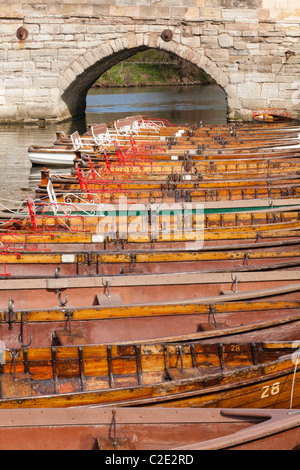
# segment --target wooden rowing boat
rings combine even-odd
[[[126,173],[119,172],[118,167],[115,174],[112,170],[106,174],[100,174],[91,167],[91,171],[83,172],[77,167],[74,175],[49,175],[49,171],[43,170],[41,180],[35,191],[36,198],[45,201],[54,198],[58,201],[70,201],[74,202],[89,201],[114,203],[125,197],[132,203],[141,203],[158,202],[163,203],[184,201],[189,202],[202,202],[214,200],[221,201],[226,200],[280,198],[287,197],[291,198],[298,197],[300,192],[299,175],[294,167],[285,173],[282,168],[271,170],[240,171],[199,174],[190,167],[191,173],[155,176],[151,171],[147,174],[148,168],[140,168],[137,179],[130,171],[130,167],[124,166]],[[49,185],[51,185],[51,195],[49,191]]]
[[[148,304],[153,301],[160,302],[185,301],[189,299],[210,298],[225,293],[245,293],[262,289],[275,288],[283,288],[292,284],[297,284],[299,280],[299,270],[295,269],[289,270],[256,271],[241,272],[232,270],[228,272],[190,272],[159,274],[132,274],[112,276],[101,275],[93,277],[80,276],[70,277],[29,278],[11,279],[7,278],[0,280],[0,289],[1,293],[0,308],[5,310],[13,298],[16,308],[40,308],[41,304],[45,308],[50,308],[59,304],[60,294],[63,300],[67,298],[70,305],[78,307],[107,304],[110,298],[112,306],[132,304]]]
[[[289,163],[297,162],[299,157],[299,148],[291,146],[291,148],[267,149],[264,152],[242,153],[227,154],[222,151],[216,153],[201,151],[192,151],[180,152],[175,149],[170,153],[155,153],[152,151],[138,152],[127,151],[118,157],[116,152],[107,153],[104,155],[98,152],[94,154],[86,154],[83,152],[75,152],[74,166],[76,163],[83,169],[90,169],[92,162],[93,167],[97,169],[105,167],[109,164],[113,167],[118,165],[118,171],[122,168],[136,175],[145,168],[145,172],[159,173],[166,174],[181,171],[187,171],[211,173],[217,168],[221,171],[233,171],[237,168],[242,170],[249,169],[255,169],[255,163],[260,168],[276,168],[280,164],[285,166]]]
[[[10,222],[5,230],[0,233],[0,237],[2,245],[2,262],[4,266],[6,254],[14,253],[17,257],[23,253],[39,250],[45,252],[54,252],[58,249],[71,253],[74,249],[79,252],[96,251],[102,250],[120,252],[124,251],[149,250],[153,251],[158,250],[198,250],[221,247],[225,250],[230,249],[230,244],[237,249],[251,249],[255,243],[258,248],[270,248],[273,243],[277,244],[286,241],[299,243],[299,225],[295,223],[291,225],[286,223],[276,228],[264,225],[258,225],[254,227],[247,227],[242,230],[238,227],[205,230],[203,235],[195,237],[193,233],[172,233],[167,237],[156,232],[152,232],[135,237],[114,232],[106,235],[83,230],[77,231],[75,223],[72,231],[69,227],[62,226],[52,218],[51,223],[42,225],[36,230],[22,225],[22,221]]]
[[[214,174],[254,171],[270,170],[275,172],[277,170],[297,171],[299,166],[299,152],[294,150],[289,152],[272,154],[252,155],[245,158],[241,155],[235,155],[235,158],[227,158],[221,155],[199,156],[201,155],[162,155],[153,159],[150,157],[144,158],[144,155],[138,155],[130,157],[126,155],[123,166],[115,160],[115,155],[107,155],[107,160],[102,156],[96,156],[91,157],[82,153],[77,153],[74,162],[74,166],[77,164],[80,170],[87,171],[97,170],[101,175],[109,163],[113,169],[116,167],[119,173],[123,172],[124,176],[130,176],[131,179],[140,179],[150,177],[157,178],[175,178],[174,174],[183,176],[189,174],[195,178],[203,174],[216,175]]]
[[[124,407],[104,409],[96,406],[87,406],[83,407],[54,409],[44,408],[40,409],[0,410],[0,450],[69,450],[136,451],[136,456],[122,457],[119,453],[114,456],[105,454],[106,462],[118,464],[123,462],[135,464],[140,457],[138,451],[161,451],[172,450],[167,455],[166,459],[174,464],[180,460],[181,464],[192,464],[195,460],[195,450],[223,450],[227,449],[250,450],[298,450],[300,440],[299,429],[300,418],[297,410],[227,409],[148,408],[142,407],[132,408]],[[165,459],[164,455],[149,455],[145,452],[142,459],[154,465]]]
[[[50,277],[55,275],[60,277],[83,276],[113,275],[169,273],[174,272],[227,271],[234,270],[238,272],[254,270],[294,269],[300,266],[300,239],[295,240],[267,243],[254,243],[243,246],[237,246],[233,244],[229,246],[211,246],[200,248],[177,249],[170,246],[170,250],[162,249],[126,250],[126,246],[121,251],[114,250],[79,249],[76,245],[68,246],[61,244],[53,250],[46,248],[38,250],[37,247],[18,248],[14,245],[0,253],[0,261],[2,265],[1,276],[7,276],[11,278]]]
[[[275,146],[253,147],[246,149],[239,148],[225,149],[223,147],[211,148],[206,148],[205,144],[185,145],[168,145],[161,149],[160,141],[156,144],[148,145],[144,142],[140,149],[132,154],[132,149],[128,144],[121,147],[125,153],[128,162],[140,160],[141,163],[146,156],[148,161],[156,162],[165,161],[173,162],[186,160],[186,156],[192,156],[195,161],[203,161],[204,159],[215,160],[222,159],[225,155],[227,159],[242,158],[247,159],[254,158],[258,158],[262,155],[268,156],[288,156],[297,155],[297,148],[298,142],[294,140],[287,145],[280,146],[279,143]],[[100,162],[104,163],[105,159],[102,152],[93,149],[85,148],[81,152],[75,149],[70,145],[60,145],[46,146],[32,145],[28,147],[28,155],[29,159],[33,165],[48,166],[73,166],[76,156],[86,161],[85,154],[89,156],[94,163]],[[109,159],[115,158],[116,154],[113,145],[106,150]]]
[[[1,340],[6,348],[37,347],[118,343],[123,345],[130,344],[157,342],[169,343],[176,341],[186,342],[191,341],[228,343],[234,341],[289,341],[298,339],[300,326],[299,305],[299,283],[276,288],[263,289],[245,293],[229,294],[224,293],[220,296],[168,302],[151,302],[143,305],[131,304],[123,305],[116,302],[116,296],[107,297],[99,296],[100,304],[87,307],[76,307],[68,304],[66,297],[57,299],[64,304],[46,310],[40,307],[35,309],[15,308],[14,300],[10,299],[5,310],[0,311],[1,323]]]
[[[161,139],[155,142],[142,140],[136,143],[138,145],[137,150],[133,153],[131,145],[129,141],[122,143],[121,148],[128,160],[133,159],[138,159],[143,160],[146,156],[149,161],[169,161],[184,160],[187,155],[192,157],[196,160],[202,160],[209,157],[209,160],[224,158],[232,159],[237,157],[244,158],[258,157],[263,154],[269,155],[286,155],[293,154],[298,148],[299,142],[296,137],[290,140],[284,139],[275,141],[272,145],[270,142],[261,142],[259,146],[255,143],[251,146],[243,146],[239,143],[235,143],[236,146],[212,145],[207,145],[205,139],[201,141],[195,142],[185,141],[180,143],[176,141],[163,145]],[[70,145],[62,145],[44,146],[32,145],[28,147],[28,155],[29,159],[33,165],[50,166],[73,166],[74,160],[79,151]],[[79,152],[85,153],[91,157],[92,161],[100,161],[104,162],[103,150],[91,148],[90,144]],[[105,151],[110,159],[116,157],[114,145],[110,145]]]
[[[69,217],[60,215],[45,217],[36,217],[36,231],[48,234],[63,231],[60,229],[66,227],[65,232],[79,232],[83,233],[90,232],[93,240],[104,243],[117,242],[136,244],[143,249],[153,243],[160,243],[167,242],[167,246],[171,246],[169,242],[193,242],[198,244],[195,248],[203,248],[205,241],[239,239],[253,239],[258,241],[262,233],[269,231],[271,238],[278,238],[290,231],[290,236],[295,236],[295,232],[299,231],[300,224],[297,211],[283,212],[279,211],[265,212],[256,211],[255,213],[236,219],[235,214],[219,214],[204,218],[202,213],[188,216],[180,215],[171,216],[166,214],[154,220],[152,224],[144,214],[130,217],[122,216],[92,216],[85,218],[78,216]],[[19,225],[19,234],[31,232],[31,219],[27,224]],[[10,223],[7,230],[15,226]],[[284,216],[284,221],[280,220],[280,215]],[[1,239],[5,240],[5,234]],[[240,223],[236,224],[237,219]]]
[[[168,203],[172,204],[184,202],[189,202],[202,203],[210,201],[230,201],[247,200],[251,206],[251,202],[258,199],[267,201],[268,199],[285,198],[290,199],[295,198],[299,198],[300,192],[299,179],[283,184],[273,182],[272,186],[263,183],[243,185],[244,183],[235,183],[232,188],[224,183],[214,183],[202,184],[197,182],[188,184],[163,184],[156,190],[151,184],[147,185],[147,189],[133,188],[133,185],[128,184],[128,189],[121,189],[119,184],[113,183],[109,184],[104,182],[95,189],[92,188],[89,190],[77,188],[63,190],[59,188],[55,188],[55,197],[58,202],[69,203],[79,203],[86,202],[115,204],[125,199],[131,204],[141,204]],[[36,196],[38,200],[49,201],[49,195],[46,188],[39,187],[36,191]]]
[[[257,132],[244,132],[240,129],[236,132],[232,131],[232,128],[223,132],[219,130],[206,132],[199,129],[196,131],[173,130],[173,127],[171,131],[167,136],[161,127],[157,133],[148,133],[141,131],[135,132],[129,129],[126,133],[112,133],[112,138],[107,140],[113,143],[113,139],[129,144],[131,135],[134,135],[134,140],[138,143],[154,143],[158,142],[163,145],[176,145],[190,147],[194,145],[205,144],[206,148],[243,148],[277,146],[281,144],[291,145],[288,139],[295,139],[295,143],[299,143],[298,136],[299,125],[283,129],[279,132],[275,132],[271,130],[263,132],[261,130]],[[93,136],[90,134],[86,134],[86,138]]]
[[[299,378],[297,343],[286,342],[216,343],[211,344],[192,342],[186,344],[173,342],[166,345],[162,343],[127,345],[107,345],[71,346],[44,348],[29,348],[6,350],[2,362],[0,373],[1,394],[0,408],[48,408],[73,407],[86,405],[119,406],[144,406],[220,408],[299,408],[300,399],[296,389]]]
[[[37,232],[65,231],[78,232],[90,232],[101,236],[146,241],[152,238],[161,238],[166,240],[177,239],[203,240],[208,239],[211,234],[228,230],[251,233],[269,230],[297,229],[299,225],[299,206],[294,204],[292,200],[275,208],[270,205],[264,207],[256,204],[252,207],[248,201],[242,206],[235,207],[235,201],[223,208],[217,209],[217,205],[211,204],[215,209],[210,210],[207,205],[194,203],[168,205],[160,204],[154,204],[127,205],[127,199],[120,200],[120,205],[101,205],[101,201],[90,201],[85,207],[69,202],[60,202],[55,199],[55,203],[39,202],[34,203],[28,202],[28,210],[22,214],[18,213],[17,219],[2,213],[2,232],[16,231],[14,233],[33,230]]]
[[[128,119],[125,127],[119,122],[117,125],[117,129],[103,124],[90,125],[88,130],[82,135],[76,134],[77,141],[99,143],[104,141],[96,137],[100,136],[105,137],[106,143],[115,139],[119,141],[129,141],[129,137],[132,136],[139,141],[148,141],[152,142],[159,141],[163,142],[168,139],[172,139],[176,138],[178,141],[201,140],[205,139],[209,143],[218,143],[222,139],[226,139],[226,143],[246,140],[250,142],[252,141],[260,141],[267,142],[276,139],[280,140],[284,138],[297,136],[297,132],[299,129],[299,122],[287,123],[283,123],[272,128],[268,125],[263,126],[252,123],[250,126],[245,124],[237,126],[230,124],[226,126],[161,126],[157,126],[156,131],[139,128],[132,126],[133,120],[129,123]],[[57,132],[56,137],[55,145],[65,145],[74,142],[74,135],[67,135],[63,132]]]
[[[131,167],[126,168],[125,173],[119,172],[119,168],[103,175],[93,171],[90,167],[87,172],[77,172],[77,174],[51,176],[51,182],[56,188],[69,189],[80,188],[80,181],[86,181],[88,185],[92,190],[102,186],[104,182],[111,184],[113,188],[120,185],[126,189],[132,189],[136,188],[141,189],[145,188],[145,184],[155,189],[160,188],[162,184],[169,183],[181,183],[181,186],[193,183],[198,183],[197,187],[205,187],[205,184],[210,183],[217,185],[223,183],[225,179],[229,187],[233,186],[238,182],[244,183],[245,188],[249,183],[249,179],[253,180],[252,185],[260,186],[264,180],[268,185],[279,184],[295,183],[299,182],[299,167],[294,160],[293,166],[284,170],[284,164],[278,166],[274,169],[265,169],[259,170],[255,169],[229,172],[229,170],[215,172],[211,171],[207,174],[199,174],[197,169],[191,168],[190,172],[181,172],[180,176],[175,176],[171,173],[168,175],[159,174],[155,175],[152,165],[148,163],[146,168],[140,168],[141,171],[135,176]],[[38,186],[41,187],[48,184],[49,179],[43,178],[43,182]],[[157,176],[153,181],[152,176]],[[189,188],[195,188],[194,184]],[[148,169],[150,170],[148,175]]]
[[[252,111],[253,120],[256,122],[261,123],[277,123],[286,122],[288,123],[297,122],[297,120],[293,119],[290,115],[286,109],[278,108],[268,108],[266,109],[256,109]]]

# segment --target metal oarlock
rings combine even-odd
[[[66,319],[66,328],[68,323],[69,329],[69,334],[71,337],[72,333],[71,324],[72,317],[73,319],[74,310],[67,309],[69,310],[65,310],[61,311],[63,312]]]
[[[112,440],[111,433],[111,429],[113,429],[113,445],[115,446],[117,445],[116,430],[116,410],[112,410],[112,418],[109,430],[109,436]]]
[[[80,264],[83,265],[86,272],[89,276],[91,276],[98,272],[98,257],[96,253],[90,252],[86,251],[88,252],[81,252],[80,257],[78,256],[77,255],[78,265]],[[78,268],[79,270],[79,265]]]
[[[26,313],[22,312],[21,315],[21,330],[19,335],[18,336],[18,341],[22,348],[26,348],[30,346],[32,343],[32,334],[30,334],[30,339],[29,343],[26,344],[22,341],[24,341],[24,334],[23,330],[24,320],[24,316],[26,319]]]
[[[106,284],[107,290],[107,295],[109,299],[110,297],[110,288],[108,280]]]
[[[61,290],[59,289],[55,291],[57,292],[55,293],[58,293],[58,300],[60,304],[61,307],[65,306],[68,302],[68,294],[65,295],[65,300],[63,301],[61,297]]]
[[[61,270],[60,266],[57,266],[55,269],[55,278],[60,278],[60,268]]]
[[[238,276],[236,273],[235,278],[235,292],[233,293],[237,294],[238,290]]]
[[[16,349],[12,349],[9,353],[10,356],[12,360],[13,364],[13,380],[15,381],[17,380],[16,373],[16,366],[15,359],[20,356],[20,352]]]
[[[14,299],[10,299],[8,303],[8,310],[6,314],[5,315],[5,321],[7,321],[9,325],[9,330],[12,330],[12,323],[16,322],[17,320],[17,314],[14,310]]]
[[[210,323],[210,316],[212,316],[215,328],[217,325],[217,324],[215,316],[215,309],[213,304],[210,304],[209,306],[208,319],[208,323]]]
[[[110,289],[109,282],[107,279],[106,283],[107,293],[107,297],[110,298]]]
[[[182,347],[182,345],[179,345],[178,348],[179,353],[180,357],[181,372],[183,373],[184,369],[183,362]]]

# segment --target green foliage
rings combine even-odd
[[[114,66],[102,75],[97,82],[95,86],[108,87],[124,86],[163,85],[193,84],[210,83],[213,81],[206,75],[204,71],[192,64],[179,58],[175,55],[164,52],[154,49],[150,49],[146,51],[137,53],[128,59]]]

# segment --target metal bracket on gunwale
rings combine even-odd
[[[109,282],[110,281],[106,280],[107,295],[108,298],[110,298],[110,289]]]
[[[14,299],[10,299],[8,303],[8,311],[6,311],[4,316],[4,320],[9,323],[9,330],[12,330],[12,323],[16,322],[17,320],[17,314],[14,310]]]
[[[235,288],[234,293],[237,294],[238,292],[238,275],[236,274],[234,279],[233,281],[235,285]]]
[[[65,300],[63,301],[61,297],[61,291],[62,290],[58,289],[57,288],[56,293],[58,293],[58,300],[60,304],[60,306],[64,307],[68,302],[68,294],[65,295]]]

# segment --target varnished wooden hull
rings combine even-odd
[[[101,346],[63,347],[6,351],[5,356],[6,363],[2,367],[0,408],[39,408],[49,407],[56,408],[88,405],[115,406],[145,406],[219,408],[298,408],[300,404],[297,388],[300,373],[297,364],[297,344],[287,343],[261,343],[201,344],[195,342],[186,344],[173,343],[166,346],[161,344],[126,346]]]
[[[231,149],[252,148],[267,147],[284,145],[288,146],[293,138],[297,142],[299,123],[298,125],[287,127],[280,132],[270,130],[266,130],[264,133],[262,128],[256,133],[246,132],[242,136],[243,130],[241,127],[240,132],[231,136],[227,129],[223,134],[217,131],[214,135],[205,132],[197,131],[193,133],[195,135],[188,135],[184,132],[177,132],[174,128],[171,135],[163,135],[163,132],[151,133],[141,132],[133,136],[137,146],[142,144],[144,145],[156,143],[162,147],[179,146],[191,147],[204,144],[206,148],[212,149],[221,148]],[[113,140],[117,140],[119,144],[131,148],[130,135],[119,135]],[[55,144],[67,143],[66,139],[62,140],[57,140]],[[89,141],[88,135],[81,143]],[[111,147],[114,148],[113,142],[111,142]]]
[[[152,174],[142,179],[130,180],[131,174],[126,172],[119,177],[118,173],[92,179],[90,178],[79,181],[76,177],[52,178],[53,189],[57,201],[78,203],[84,201],[105,202],[118,203],[121,198],[127,198],[128,202],[143,203],[192,202],[227,201],[274,198],[275,199],[286,197],[293,198],[299,197],[299,176],[296,169],[292,168],[290,172],[272,174],[271,170],[261,174],[248,172],[232,174],[225,172],[216,176],[212,174],[202,175],[187,174],[181,175],[180,182],[167,180],[163,178],[155,180]],[[47,188],[47,182],[42,182],[36,190],[36,197],[44,201],[50,200]],[[118,180],[115,182],[113,176]]]
[[[128,204],[137,204],[166,203],[170,204],[186,202],[203,203],[210,201],[237,201],[242,200],[251,202],[254,199],[259,199],[267,201],[269,197],[276,201],[277,198],[285,198],[290,199],[294,197],[299,199],[300,191],[300,187],[297,183],[290,185],[275,185],[274,187],[234,188],[212,186],[211,188],[198,190],[188,189],[162,190],[152,190],[150,189],[142,191],[115,191],[112,189],[109,191],[98,191],[89,193],[78,190],[57,191],[57,201],[65,203],[77,203],[87,202],[115,204],[118,203],[126,198]],[[47,200],[48,196],[47,192],[37,191],[36,193],[38,197]]]
[[[292,145],[283,149],[278,149],[275,147],[267,147],[267,143],[265,147],[259,148],[253,147],[243,151],[241,147],[237,149],[224,149],[222,146],[211,149],[201,149],[189,147],[188,153],[193,157],[193,161],[203,161],[205,157],[211,161],[218,160],[225,157],[232,160],[238,157],[248,159],[255,158],[259,158],[264,155],[271,156],[277,155],[279,156],[286,155],[287,157],[295,152]],[[28,156],[32,164],[35,165],[50,167],[55,166],[60,166],[64,167],[68,166],[73,167],[75,162],[78,161],[78,152],[73,151],[72,146],[57,145],[52,147],[32,146],[28,147]],[[160,149],[150,151],[127,155],[127,159],[128,163],[137,162],[142,164],[146,160],[156,162],[185,161],[184,153],[188,150],[188,146],[174,146],[168,149],[166,147],[163,151]],[[105,160],[101,154],[99,156],[90,150],[90,157],[95,164],[105,164]],[[111,147],[111,153],[108,154],[109,159],[116,158]],[[88,150],[84,150],[85,154],[88,154]],[[80,157],[85,160],[84,156]]]
[[[185,233],[171,233],[167,237],[159,233],[139,233],[138,238],[129,235],[120,237],[116,234],[108,234],[90,232],[81,217],[73,221],[72,227],[60,227],[56,218],[44,219],[48,224],[43,223],[35,230],[18,221],[10,225],[6,230],[1,233],[1,240],[3,248],[2,265],[3,273],[5,273],[5,265],[6,254],[15,255],[16,259],[23,254],[28,255],[37,250],[47,253],[54,253],[58,250],[67,253],[72,253],[75,249],[78,253],[103,251],[104,256],[107,251],[114,251],[120,254],[124,251],[148,250],[152,252],[166,250],[195,250],[218,249],[229,250],[233,247],[238,250],[252,250],[256,244],[257,248],[269,249],[273,246],[282,246],[286,243],[296,244],[299,240],[299,222],[276,224],[276,226],[267,224],[254,226],[205,229],[202,234],[183,232]],[[80,231],[76,230],[80,224]],[[6,272],[10,273],[8,267]]]
[[[147,206],[136,206],[131,210],[125,203],[125,209],[118,205],[107,206],[111,209],[99,211],[99,206],[95,204],[88,204],[88,212],[82,212],[72,204],[62,205],[59,213],[48,212],[49,204],[45,208],[45,212],[26,214],[18,220],[2,218],[2,240],[6,242],[6,239],[17,242],[17,237],[23,233],[29,237],[33,235],[53,239],[56,232],[89,232],[105,238],[120,239],[139,242],[144,241],[160,240],[164,241],[207,240],[225,237],[232,238],[234,233],[240,234],[241,238],[250,238],[249,234],[260,233],[268,230],[274,233],[284,230],[296,230],[300,227],[299,205],[288,205],[275,208],[236,209],[225,211],[213,211],[209,213],[205,211],[203,205],[198,206],[188,205],[184,208],[180,204],[172,207],[168,206],[156,206],[153,211]],[[63,210],[73,207],[72,211],[66,214]],[[11,235],[10,240],[7,236]]]

